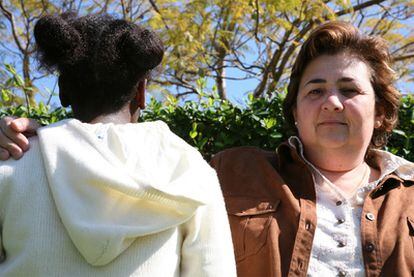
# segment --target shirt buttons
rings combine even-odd
[[[371,221],[374,221],[375,220],[375,216],[371,213],[367,213],[366,216],[367,219]]]
[[[347,276],[347,272],[343,270],[340,270],[337,275],[339,277],[346,277]]]
[[[344,241],[339,241],[338,243],[338,247],[345,247],[346,246],[346,242]]]
[[[375,249],[374,245],[372,243],[368,243],[367,245],[366,243],[365,250],[368,252],[373,252]]]
[[[345,221],[346,220],[342,218],[338,218],[340,219],[337,219],[337,223],[339,224],[343,224]]]

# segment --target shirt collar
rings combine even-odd
[[[380,181],[386,176],[393,173],[403,180],[410,180],[414,181],[414,163],[410,162],[405,159],[382,150],[373,149],[371,153],[373,165],[377,166],[380,170],[381,174]],[[303,145],[299,137],[295,136],[291,136],[288,140],[289,146],[294,149],[301,158],[315,169],[317,168],[305,158]]]

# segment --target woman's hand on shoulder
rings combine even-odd
[[[29,150],[29,142],[27,138],[36,134],[36,130],[41,126],[36,120],[27,118],[19,118],[8,116],[0,119],[0,160],[6,160],[13,156],[14,159],[18,159],[22,157],[25,151]]]

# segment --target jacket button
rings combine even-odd
[[[372,243],[368,243],[367,245],[366,243],[365,249],[366,251],[371,253],[372,252],[376,249],[375,248],[373,244]]]
[[[371,213],[367,213],[366,216],[367,219],[371,221],[374,221],[375,220],[375,216]]]
[[[339,277],[346,277],[347,276],[347,272],[343,270],[340,270],[337,275]]]
[[[337,223],[339,224],[343,224],[345,221],[346,220],[342,218],[338,218],[340,219],[337,219]]]

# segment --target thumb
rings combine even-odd
[[[39,129],[41,126],[36,120],[28,118],[16,118],[18,119],[14,119],[10,124],[10,127],[15,131],[19,133],[35,133],[37,129]]]

